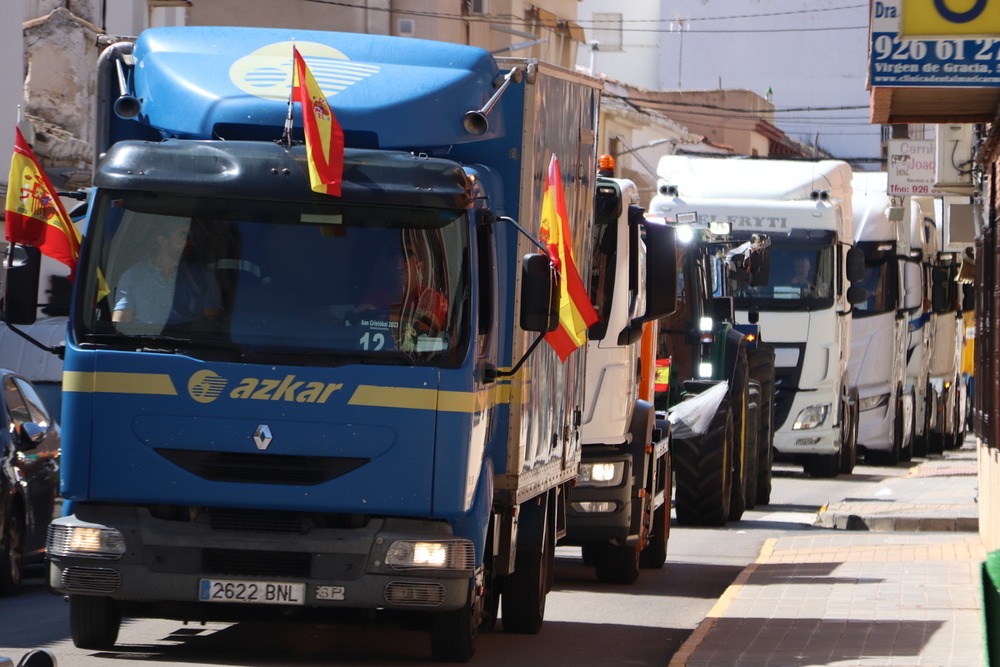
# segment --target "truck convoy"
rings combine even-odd
[[[750,281],[738,273],[728,276],[728,292],[733,298],[737,322],[748,323],[758,319],[762,338],[775,347],[774,448],[778,454],[802,462],[807,473],[815,477],[830,477],[852,470],[856,460],[857,402],[853,399],[847,372],[851,335],[850,321],[851,303],[860,303],[866,294],[855,284],[863,278],[863,256],[853,248],[850,165],[832,160],[806,162],[728,158],[668,156],[661,159],[658,170],[661,191],[683,203],[687,211],[696,212],[699,227],[731,226],[734,238],[746,242],[765,234],[770,240],[769,271]],[[680,504],[680,479],[678,475],[678,513]],[[679,452],[678,437],[672,445]]]
[[[775,374],[773,347],[761,344],[757,324],[736,325],[729,280],[738,275],[741,280],[762,281],[768,264],[765,234],[746,244],[734,239],[730,225],[711,226],[699,217],[699,201],[682,196],[662,175],[671,173],[672,156],[660,160],[658,192],[649,205],[651,218],[662,219],[677,229],[678,299],[676,312],[661,321],[657,363],[668,380],[654,402],[659,413],[676,422],[671,439],[671,456],[675,479],[675,511],[680,525],[716,526],[740,519],[745,509],[770,502]]]
[[[865,254],[865,274],[860,286],[866,290],[867,300],[855,304],[851,322],[852,344],[849,365],[850,384],[857,389],[859,410],[858,445],[870,462],[892,466],[911,459],[915,392],[906,382],[906,374],[909,315],[922,308],[921,270],[910,258],[910,231],[901,206],[894,206],[887,192],[888,174],[884,172],[856,172],[852,180],[855,247]]]
[[[496,59],[478,48],[410,39],[290,30],[190,27],[153,29],[108,48],[99,62],[98,161],[95,171],[64,353],[63,470],[64,515],[51,525],[48,543],[51,587],[69,597],[72,641],[79,647],[100,650],[114,646],[123,617],[152,617],[195,621],[409,614],[427,619],[435,659],[470,660],[479,628],[492,626],[501,605],[504,631],[538,633],[551,580],[555,543],[565,535],[568,491],[578,473],[585,402],[583,350],[562,361],[540,338],[558,324],[558,274],[537,241],[546,170],[554,153],[563,166],[568,234],[581,276],[590,277],[599,80],[530,60]],[[279,142],[288,112],[293,40],[330,99],[346,141],[341,197],[311,191],[304,146]],[[30,264],[8,270],[5,313],[16,326],[20,303],[33,312],[36,294],[11,277],[38,269]],[[644,308],[632,308],[630,324],[611,336],[634,340]],[[160,285],[159,297],[141,306],[130,302],[144,285]]]
[[[585,561],[594,564],[599,581],[630,584],[637,579],[640,566],[660,568],[665,561],[669,528],[672,485],[669,452],[669,429],[657,427],[652,400],[652,387],[657,319],[675,310],[676,264],[673,227],[647,221],[633,181],[613,178],[613,158],[602,155],[602,172],[610,175],[598,178],[594,234],[595,259],[590,281],[599,319],[588,331],[585,403],[581,432],[582,453],[579,473],[568,508],[566,536],[559,543],[582,546]]]

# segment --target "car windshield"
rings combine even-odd
[[[105,191],[99,197],[88,225],[89,250],[75,323],[82,343],[197,353],[204,350],[225,350],[278,363],[345,363],[359,359],[370,362],[452,364],[461,359],[460,349],[465,345],[468,303],[468,235],[466,211],[366,206],[331,203],[196,198],[143,192]]]
[[[861,242],[856,246],[863,251],[865,259],[865,269],[864,278],[858,285],[866,290],[867,296],[865,301],[854,305],[855,317],[862,317],[884,313],[891,313],[896,311],[899,292],[898,270],[895,261],[894,244],[889,242]]]
[[[836,284],[834,268],[835,247],[831,244],[772,238],[769,254],[769,269],[765,275],[756,276],[752,282],[747,279],[747,274],[736,272],[730,274],[730,290],[735,299],[734,304],[738,310],[818,310],[832,307]]]

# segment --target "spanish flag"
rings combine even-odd
[[[549,165],[547,181],[542,203],[542,216],[540,230],[541,241],[547,246],[550,258],[561,274],[559,325],[555,330],[546,334],[545,338],[564,363],[570,353],[585,343],[587,329],[599,319],[590,299],[588,292],[577,271],[574,259],[564,192],[557,156],[553,154]]]
[[[74,279],[79,253],[81,235],[70,219],[54,188],[41,167],[19,128],[15,128],[16,132],[14,152],[8,182],[5,209],[6,239],[11,242],[36,247],[44,254],[70,266],[70,280]]]
[[[342,129],[332,111],[323,93],[298,50],[293,45],[293,67],[292,100],[301,104],[311,187],[313,191],[340,197],[343,171],[344,149],[344,138]]]

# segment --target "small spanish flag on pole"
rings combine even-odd
[[[344,138],[342,129],[332,111],[322,91],[297,48],[293,46],[293,63],[292,100],[301,104],[311,188],[313,191],[340,197],[343,172],[344,148]]]
[[[542,202],[542,216],[540,228],[541,241],[547,246],[550,258],[561,274],[559,325],[555,330],[546,334],[545,338],[564,363],[570,353],[585,343],[587,329],[599,320],[587,290],[578,273],[573,255],[567,211],[562,181],[557,156],[553,154],[550,161],[546,186]]]
[[[8,183],[5,207],[5,227],[6,239],[13,243],[34,246],[43,254],[70,266],[70,281],[75,277],[80,245],[80,233],[73,224],[56,192],[19,128],[15,128],[15,144]]]

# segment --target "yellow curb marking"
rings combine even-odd
[[[705,638],[736,597],[743,586],[761,564],[766,563],[773,553],[777,538],[767,538],[756,560],[744,569],[726,590],[706,616],[672,657],[668,667],[686,667],[688,660]]]

